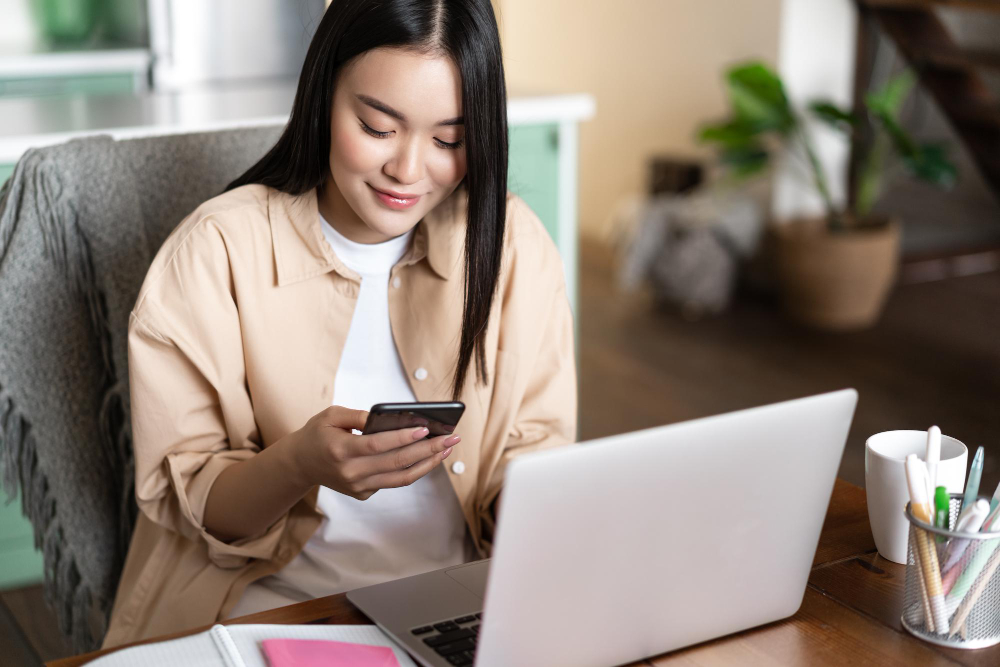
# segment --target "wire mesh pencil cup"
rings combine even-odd
[[[975,649],[1000,644],[1000,532],[963,533],[934,527],[914,517],[909,502],[904,511],[910,523],[902,625],[910,633],[928,642],[954,648]],[[962,501],[961,494],[950,494],[950,525],[956,525]]]

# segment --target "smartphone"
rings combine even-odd
[[[429,429],[429,438],[453,433],[466,407],[462,402],[418,402],[416,403],[382,403],[372,406],[362,434],[367,434],[412,427],[424,426]]]

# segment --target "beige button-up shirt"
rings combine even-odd
[[[360,286],[360,277],[338,260],[322,235],[315,191],[294,197],[259,184],[238,188],[206,202],[185,219],[167,239],[151,265],[129,321],[129,365],[137,499],[140,512],[104,644],[110,646],[211,623],[225,617],[250,582],[277,571],[297,555],[320,524],[315,488],[263,534],[227,543],[207,533],[202,516],[213,481],[227,467],[249,458],[301,426],[331,403],[334,380]],[[577,404],[572,319],[558,251],[537,217],[518,196],[509,194],[502,268],[486,338],[487,384],[481,384],[472,369],[461,398],[467,408],[457,431],[464,439],[445,463],[476,549],[488,556],[494,528],[494,503],[501,489],[506,463],[521,453],[574,442]],[[391,272],[389,306],[393,337],[418,401],[450,400],[463,310],[465,214],[466,195],[459,189],[418,223],[412,246]]]

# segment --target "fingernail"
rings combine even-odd
[[[443,453],[442,459],[447,458],[450,454],[452,451],[453,447],[448,447]]]
[[[414,440],[418,440],[427,436],[429,431],[426,427],[421,427],[416,429],[412,432],[412,436]]]
[[[458,444],[461,440],[461,436],[455,435],[444,440],[443,443],[446,447],[451,447]]]

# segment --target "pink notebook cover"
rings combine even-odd
[[[271,639],[260,642],[270,667],[400,667],[392,650],[388,647],[324,640]]]

